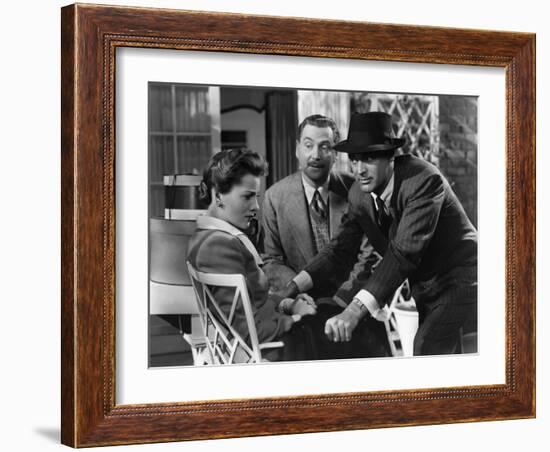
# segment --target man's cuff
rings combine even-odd
[[[306,292],[313,287],[313,282],[311,276],[306,271],[302,271],[296,275],[292,280],[296,285],[297,286],[300,293]]]
[[[363,289],[356,294],[354,298],[358,299],[367,309],[372,316],[380,307],[378,303],[372,294],[368,291]]]

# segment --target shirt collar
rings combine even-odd
[[[392,172],[392,175],[389,181],[384,190],[381,194],[380,197],[383,202],[384,202],[385,206],[389,209],[391,198],[393,194],[394,184],[394,175]],[[371,195],[376,202],[377,195],[371,191]],[[375,201],[375,206],[377,206],[376,203]]]
[[[319,187],[314,187],[311,183],[302,172],[301,175],[304,188],[308,204],[311,204],[315,191],[317,189],[326,205],[328,203],[329,191],[328,187],[329,187],[329,177],[323,185]]]
[[[217,230],[228,233],[238,238],[253,256],[257,265],[260,266],[263,264],[263,260],[262,260],[253,244],[245,233],[224,220],[207,215],[199,215],[196,221],[198,229]]]

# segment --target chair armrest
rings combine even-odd
[[[202,336],[193,336],[192,334],[184,333],[182,334],[183,338],[190,346],[195,347],[201,347],[206,346],[206,341],[204,337]]]
[[[259,344],[259,348],[260,350],[272,348],[279,348],[284,346],[284,342],[280,341],[276,341],[278,342],[268,342]]]

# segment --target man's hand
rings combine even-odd
[[[325,334],[327,335],[328,339],[334,342],[346,342],[351,340],[352,334],[363,314],[360,309],[355,303],[351,303],[346,308],[346,309],[339,314],[327,320],[325,327]]]
[[[290,281],[286,286],[282,288],[275,292],[275,295],[277,295],[283,298],[295,298],[298,294],[299,290],[295,282],[294,281]]]

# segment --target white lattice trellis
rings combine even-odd
[[[353,97],[352,109],[359,112],[382,111],[392,115],[396,136],[406,138],[406,143],[401,150],[405,153],[412,153],[437,164],[439,157],[439,113],[438,96],[388,94],[370,93],[355,93]]]
[[[329,92],[313,91],[298,91],[298,111],[300,120],[309,115],[317,113],[332,117],[338,125],[340,130],[342,139],[346,138],[351,103],[351,112],[383,111],[392,115],[396,136],[406,138],[406,143],[401,150],[401,152],[414,154],[436,164],[439,163],[440,142],[439,119],[439,100],[438,96],[400,94],[363,93]],[[339,169],[348,169],[347,155],[339,153],[336,165]]]

